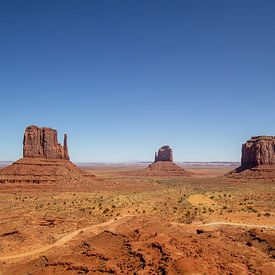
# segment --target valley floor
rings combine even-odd
[[[195,175],[191,177],[163,177],[131,176],[132,171],[141,167],[103,167],[85,168],[102,180],[89,186],[79,186],[20,184],[0,184],[0,274],[149,274],[275,274],[275,182],[232,179],[221,176],[230,170],[224,167],[194,167],[190,169]]]

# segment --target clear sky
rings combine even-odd
[[[241,144],[253,135],[275,135],[275,0],[188,0],[154,0],[120,0],[76,1],[64,0],[31,1],[2,0],[0,4],[0,75],[1,109],[0,160],[14,160],[22,156],[22,143],[24,128],[29,125],[46,126],[57,129],[61,140],[64,132],[68,133],[70,154],[73,161],[120,161],[153,160],[155,149],[168,143],[174,150],[175,161],[239,161]]]

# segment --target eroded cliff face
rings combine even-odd
[[[234,170],[226,174],[226,176],[236,178],[257,180],[261,179],[275,181],[275,136],[255,136],[242,145],[242,151],[241,166]]]
[[[0,184],[8,184],[12,183],[21,184],[47,184],[46,189],[49,183],[50,184],[61,186],[72,187],[80,186],[88,184],[97,180],[95,176],[90,173],[80,169],[69,160],[67,141],[67,135],[64,135],[64,145],[58,144],[57,131],[53,129],[44,127],[43,129],[36,126],[30,126],[25,129],[23,145],[23,157],[12,164],[0,170]]]
[[[167,145],[162,147],[157,151],[159,152],[155,154],[155,162],[162,161],[168,161],[173,162],[173,155],[172,148],[171,148]]]
[[[68,148],[67,143],[67,135],[64,135],[64,147],[58,142],[57,135],[57,131],[53,129],[45,127],[41,128],[34,126],[30,126],[26,128],[24,135],[23,148],[23,157],[34,158],[38,157],[50,159],[65,159],[69,160]]]
[[[260,165],[274,165],[275,163],[275,136],[257,136],[253,137],[244,144],[242,146],[242,152],[241,167],[243,170],[259,166]]]

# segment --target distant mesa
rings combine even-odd
[[[95,178],[95,176],[87,172],[80,169],[70,161],[67,142],[67,136],[65,133],[63,145],[58,142],[57,131],[53,129],[45,127],[41,128],[32,125],[25,129],[23,143],[23,157],[7,167],[0,170],[0,183],[64,183],[68,184],[73,182],[77,184],[87,178]]]
[[[162,147],[155,153],[155,161],[151,164],[145,169],[145,173],[152,176],[191,176],[192,174],[193,173],[187,171],[173,162],[173,150],[167,145],[166,145]]]
[[[162,147],[158,150],[159,151],[155,153],[155,162],[162,161],[168,161],[173,162],[173,153],[172,148],[171,148],[167,145],[166,145]]]
[[[252,138],[242,145],[242,149],[241,166],[228,174],[228,176],[237,177],[242,177],[259,179],[266,178],[275,178],[275,136],[253,136]]]
[[[171,147],[167,145],[165,145],[160,148],[155,154],[154,162],[150,164],[147,168],[131,170],[130,171],[126,171],[120,172],[124,175],[133,176],[145,176],[156,177],[181,176],[188,177],[194,174],[190,172],[177,165],[173,162],[173,151]]]

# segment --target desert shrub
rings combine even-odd
[[[178,200],[178,203],[184,202],[185,200],[185,198],[184,197],[180,197]]]
[[[266,217],[270,217],[271,215],[271,214],[267,212],[263,215]]]
[[[110,209],[106,208],[103,210],[103,214],[104,214],[110,211]]]
[[[258,211],[250,206],[246,208],[248,209],[247,210],[254,213],[257,213]]]

